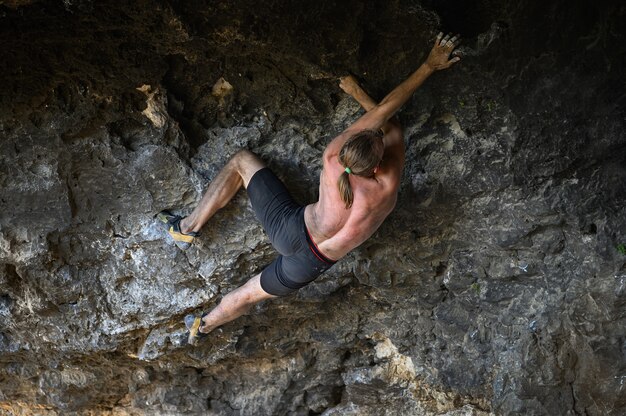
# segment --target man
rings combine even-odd
[[[242,286],[224,296],[216,308],[201,317],[187,316],[185,322],[190,330],[190,343],[221,325],[239,317],[260,301],[289,294],[309,283],[343,257],[370,237],[394,208],[404,163],[405,151],[401,127],[393,116],[415,91],[434,71],[447,68],[460,59],[449,57],[459,41],[459,37],[439,34],[427,60],[408,78],[387,95],[380,103],[376,104],[357,83],[353,77],[341,78],[340,87],[351,96],[366,110],[365,114],[333,140],[324,151],[318,201],[304,207],[294,202],[283,184],[256,155],[246,150],[239,151],[225,166],[209,186],[200,203],[188,217],[180,217],[163,210],[158,216],[180,248],[187,249],[202,227],[217,211],[228,203],[242,186],[247,189],[253,209],[273,245],[280,254],[276,260]]]

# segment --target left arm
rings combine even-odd
[[[460,57],[448,58],[460,40],[458,36],[452,37],[439,33],[426,61],[404,81],[390,92],[381,102],[368,109],[375,102],[365,100],[363,106],[367,112],[328,145],[327,152],[338,154],[345,141],[355,133],[367,129],[378,130],[387,122],[412,95],[419,86],[435,71],[447,68],[459,61]],[[359,99],[355,97],[360,104]]]

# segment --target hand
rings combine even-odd
[[[349,75],[340,78],[340,83],[339,85],[342,90],[346,93],[352,96],[354,96],[357,90],[360,88],[358,82],[353,75]]]
[[[454,49],[460,42],[460,35],[456,35],[451,37],[450,33],[444,37],[441,31],[437,36],[435,43],[425,63],[429,67],[434,71],[448,68],[453,64],[459,61],[460,57],[449,58]]]

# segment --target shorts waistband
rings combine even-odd
[[[323,262],[331,265],[336,263],[338,261],[330,259],[323,254],[321,252],[313,240],[308,229],[305,223],[304,227],[306,231],[306,237],[308,245],[310,249],[317,258]]]

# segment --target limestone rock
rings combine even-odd
[[[616,3],[493,1],[384,2],[284,1],[186,2],[145,1],[140,3],[39,0],[0,3],[1,78],[0,119],[0,413],[49,415],[72,414],[148,415],[159,414],[266,415],[622,415],[626,410],[624,341],[626,290],[626,175],[624,83],[624,7]],[[214,307],[224,295],[263,269],[276,255],[255,218],[244,190],[204,228],[196,244],[183,253],[167,238],[153,216],[165,208],[186,216],[225,162],[242,147],[259,153],[303,204],[316,199],[322,152],[328,142],[363,113],[337,86],[338,77],[352,72],[375,99],[380,99],[423,61],[438,30],[460,32],[465,39],[458,64],[429,78],[402,110],[407,157],[397,207],[373,237],[296,295],[261,303],[246,316],[217,330],[196,348],[186,345],[182,316]]]

